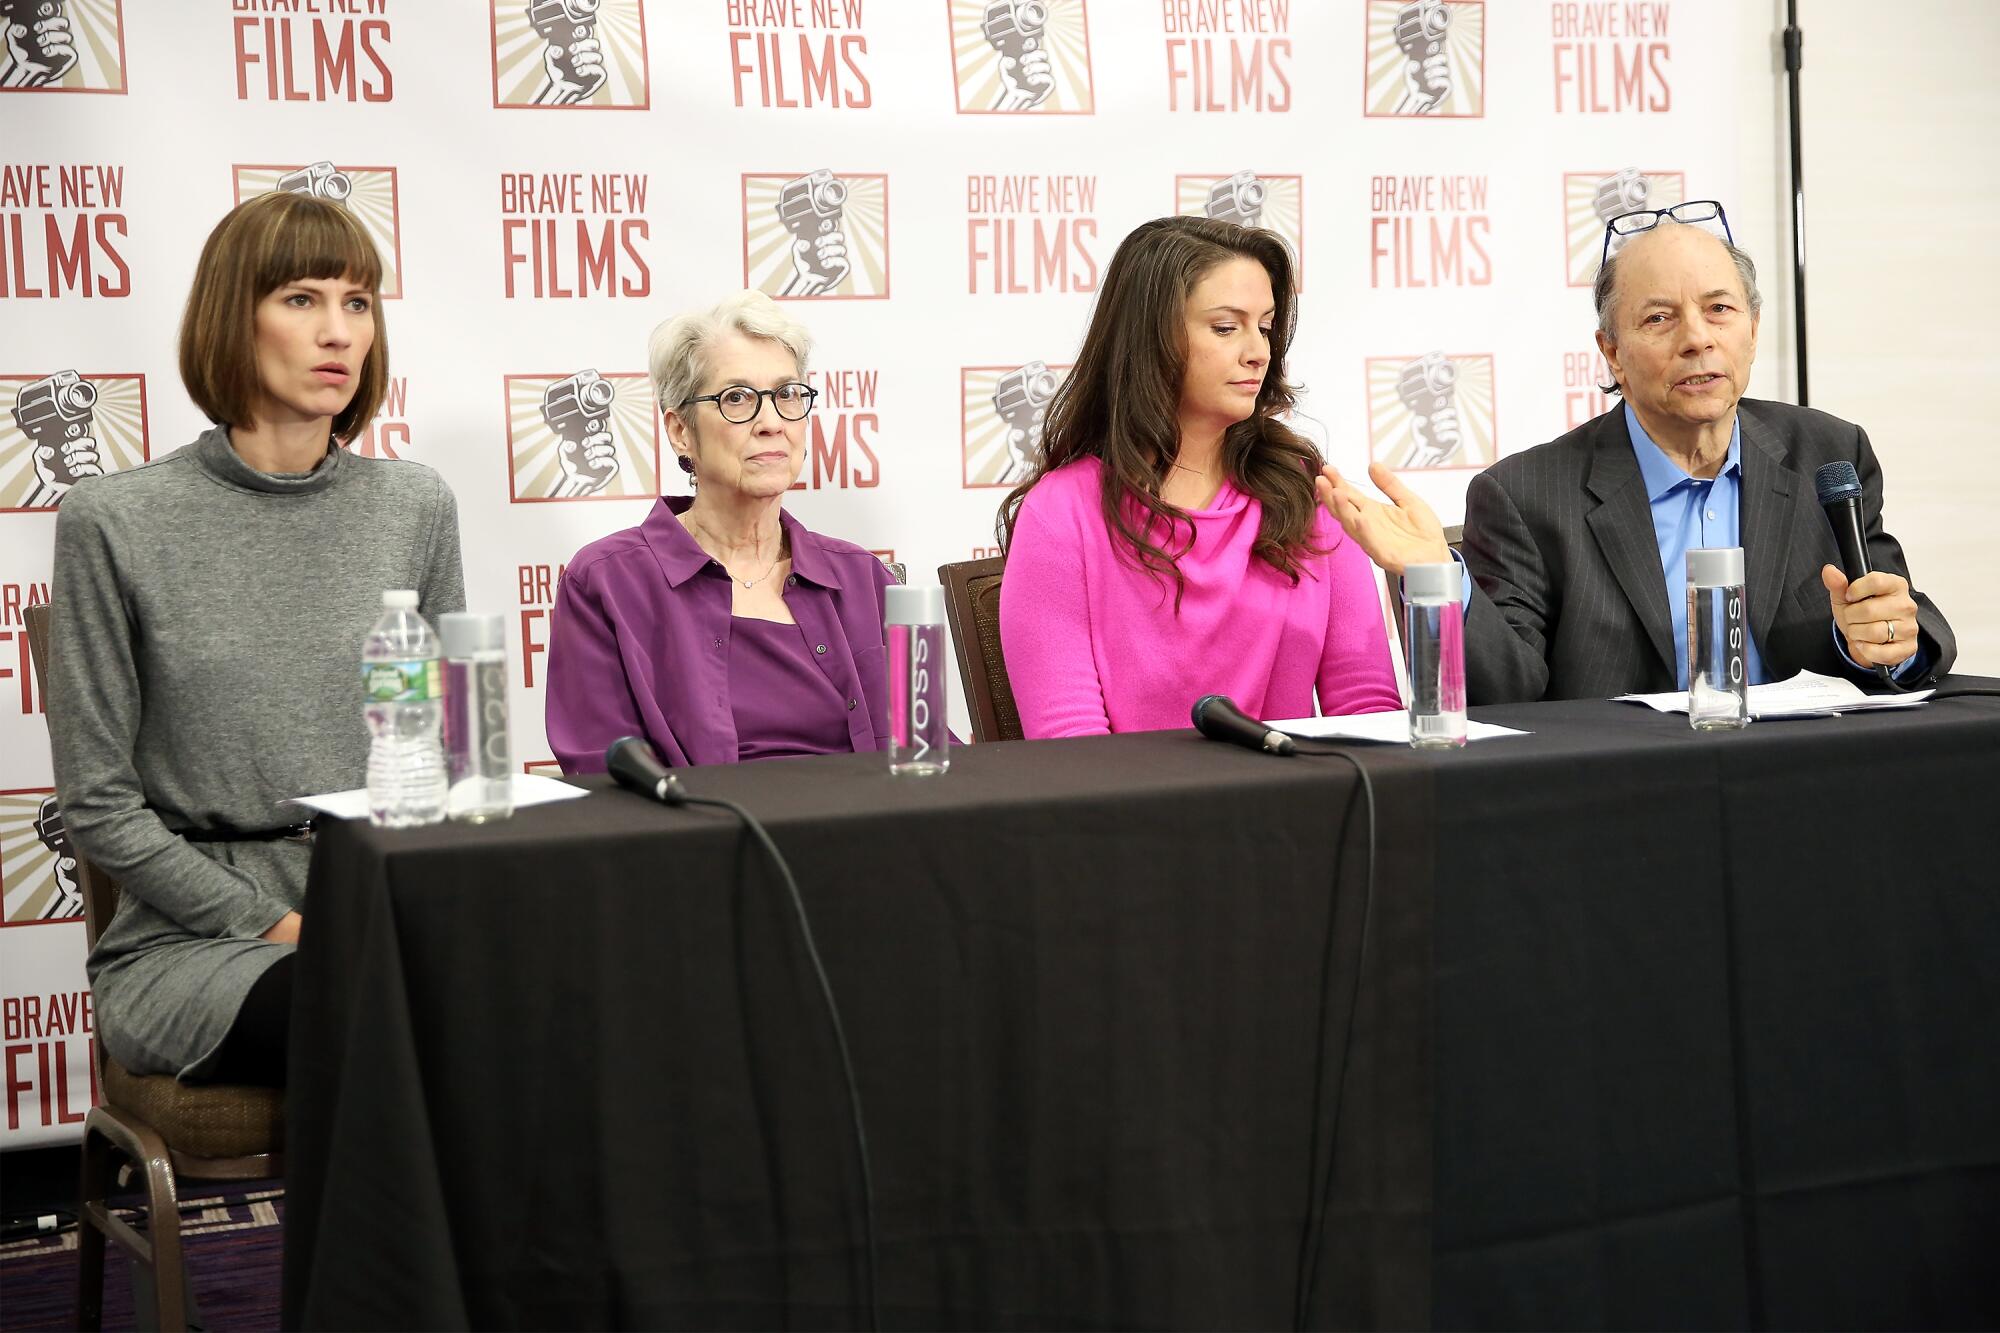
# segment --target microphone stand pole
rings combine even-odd
[[[1800,82],[1803,36],[1797,22],[1797,0],[1787,0],[1787,25],[1783,32],[1783,47],[1789,94],[1790,126],[1790,165],[1792,196],[1792,230],[1795,303],[1795,357],[1798,404],[1809,405],[1807,349],[1807,323],[1801,117],[1800,112]]]

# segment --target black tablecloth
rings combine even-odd
[[[1538,730],[1534,740],[1478,746],[1437,766],[1435,1323],[1441,1327],[2000,1327],[2000,723],[2000,698],[1955,698],[1908,712],[1754,724],[1740,734],[1696,734],[1682,717],[1628,716],[1631,705],[1583,702],[1476,710],[1486,720]]]
[[[885,1325],[1275,1327],[1292,1323],[1317,1155],[1337,1132],[1333,1204],[1318,1233],[1315,1326],[1797,1326],[2000,1323],[2000,1287],[1985,1263],[2000,1228],[2000,897],[1992,868],[2000,790],[2000,700],[1958,698],[1914,711],[1692,734],[1683,720],[1598,701],[1476,711],[1536,734],[1444,754],[1356,748],[1378,796],[1380,862],[1360,974],[1366,826],[1352,770],[1336,759],[1274,760],[1175,734],[965,748],[942,780],[889,780],[875,756],[695,770],[689,786],[750,804],[793,860],[849,1030],[875,1156]],[[320,839],[300,968],[290,1104],[286,1319],[293,1326],[844,1326],[858,1318],[858,1190],[834,1048],[777,881],[725,814],[664,810],[614,791],[482,829],[333,830]]]
[[[1429,1295],[1428,767],[1404,752],[1371,757],[1381,861],[1358,1003],[1350,1010],[1364,909],[1366,822],[1354,771],[1332,758],[1286,764],[1180,733],[963,748],[942,779],[890,779],[877,755],[690,771],[690,788],[753,806],[795,868],[849,1036],[868,1122],[879,1221],[881,1306],[886,1327],[1290,1327],[1317,1163],[1337,1132],[1339,1173],[1318,1245],[1316,1324],[1423,1324]],[[615,789],[489,827],[395,832],[341,825],[319,839],[299,971],[290,1098],[286,1322],[317,1327],[840,1327],[859,1321],[858,1188],[837,1055],[780,885],[728,814],[667,810]]]

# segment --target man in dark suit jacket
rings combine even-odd
[[[1741,397],[1754,356],[1759,302],[1749,257],[1703,231],[1670,222],[1642,235],[1612,259],[1598,285],[1599,344],[1626,403],[1545,445],[1502,459],[1470,483],[1462,555],[1471,576],[1465,635],[1469,702],[1477,704],[1685,689],[1685,644],[1677,644],[1672,596],[1684,596],[1685,570],[1665,568],[1689,545],[1740,545],[1745,551],[1749,623],[1765,680],[1782,680],[1803,669],[1872,683],[1876,665],[1889,666],[1903,685],[1921,684],[1948,670],[1956,654],[1951,629],[1929,600],[1911,590],[1901,547],[1881,526],[1882,478],[1865,431],[1825,413]],[[1450,558],[1436,517],[1379,464],[1369,473],[1395,506],[1369,500],[1328,468],[1320,494],[1344,527],[1385,569]],[[1859,473],[1870,574],[1849,584],[1813,484],[1819,465],[1850,461]]]

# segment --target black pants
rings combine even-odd
[[[287,1047],[292,1002],[295,953],[288,953],[266,970],[251,987],[222,1043],[217,1062],[204,1081],[212,1083],[282,1087],[286,1084]]]

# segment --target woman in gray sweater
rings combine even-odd
[[[363,785],[368,741],[358,680],[359,654],[385,588],[416,588],[426,618],[464,608],[455,500],[439,474],[418,463],[357,457],[343,447],[377,411],[387,379],[387,344],[379,306],[380,258],[359,223],[339,204],[276,192],[237,206],[207,238],[180,331],[180,368],[191,398],[216,425],[190,444],[149,464],[81,482],[63,498],[56,528],[49,711],[57,792],[74,845],[121,883],[123,900],[87,962],[104,1051],[128,1070],[216,1082],[283,1084],[292,956],[300,928],[311,847],[287,798]]]

